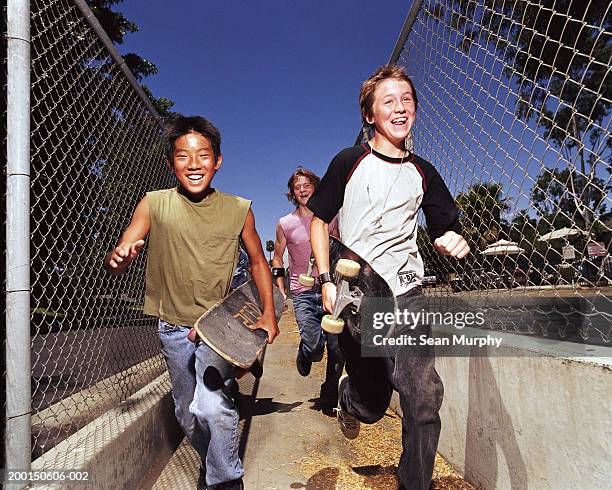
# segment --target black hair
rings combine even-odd
[[[209,140],[211,144],[215,161],[218,159],[221,154],[220,146],[221,142],[221,136],[219,130],[208,120],[200,116],[193,116],[189,117],[181,116],[166,122],[163,134],[163,138],[165,143],[166,155],[169,162],[173,162],[174,142],[180,137],[190,133],[197,133]]]

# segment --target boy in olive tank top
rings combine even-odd
[[[203,343],[194,344],[188,338],[188,332],[199,316],[227,295],[238,257],[239,239],[243,242],[251,264],[251,271],[263,303],[263,314],[254,327],[266,330],[270,344],[279,333],[274,312],[271,275],[254,222],[254,216],[248,200],[221,192],[211,187],[211,182],[222,161],[219,130],[203,117],[181,117],[167,124],[164,134],[168,163],[174,171],[179,184],[176,188],[150,192],[138,203],[129,225],[122,235],[116,248],[105,256],[105,267],[113,275],[121,275],[144,247],[144,239],[149,236],[144,313],[159,317],[159,335],[171,380],[176,416],[187,437],[202,459],[198,488],[242,488],[243,467],[238,455],[237,427],[239,418],[230,388],[236,369]]]

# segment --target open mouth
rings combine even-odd
[[[200,182],[203,178],[203,175],[188,175],[187,177],[191,182],[196,183]]]
[[[391,121],[394,125],[402,125],[406,123],[407,122],[407,118],[405,117],[399,117],[401,118],[396,118]]]

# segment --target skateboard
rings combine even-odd
[[[395,297],[387,282],[371,267],[369,263],[333,236],[330,236],[329,251],[330,271],[337,289],[336,300],[332,314],[324,316],[321,326],[326,331],[333,334],[340,334],[346,326],[354,338],[361,338],[362,329],[361,324],[363,319],[376,310],[394,311],[396,307]]]
[[[199,338],[230,363],[242,369],[251,369],[252,373],[257,377],[261,376],[261,365],[256,362],[267,343],[268,333],[262,329],[252,330],[248,328],[258,321],[262,312],[258,291],[254,280],[250,280],[233,291],[221,301],[204,313],[194,324],[194,328]],[[277,287],[273,285],[273,295],[275,314],[278,322],[282,314],[284,306],[284,297]],[[251,368],[258,364],[257,370]]]
[[[315,263],[314,255],[311,253],[308,264],[308,268],[306,273],[299,274],[298,281],[302,286],[309,287],[313,287],[315,283],[315,279],[312,275],[312,271],[314,267],[314,261]]]

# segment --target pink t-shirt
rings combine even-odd
[[[307,272],[309,260],[311,255],[311,248],[309,236],[312,216],[300,216],[297,210],[280,218],[279,223],[283,231],[286,240],[289,260],[289,281],[291,293],[295,295],[307,290],[311,288],[302,286],[298,281],[299,275]],[[312,276],[318,275],[316,265],[313,265]],[[330,232],[334,230],[336,225],[335,219],[330,225]]]

